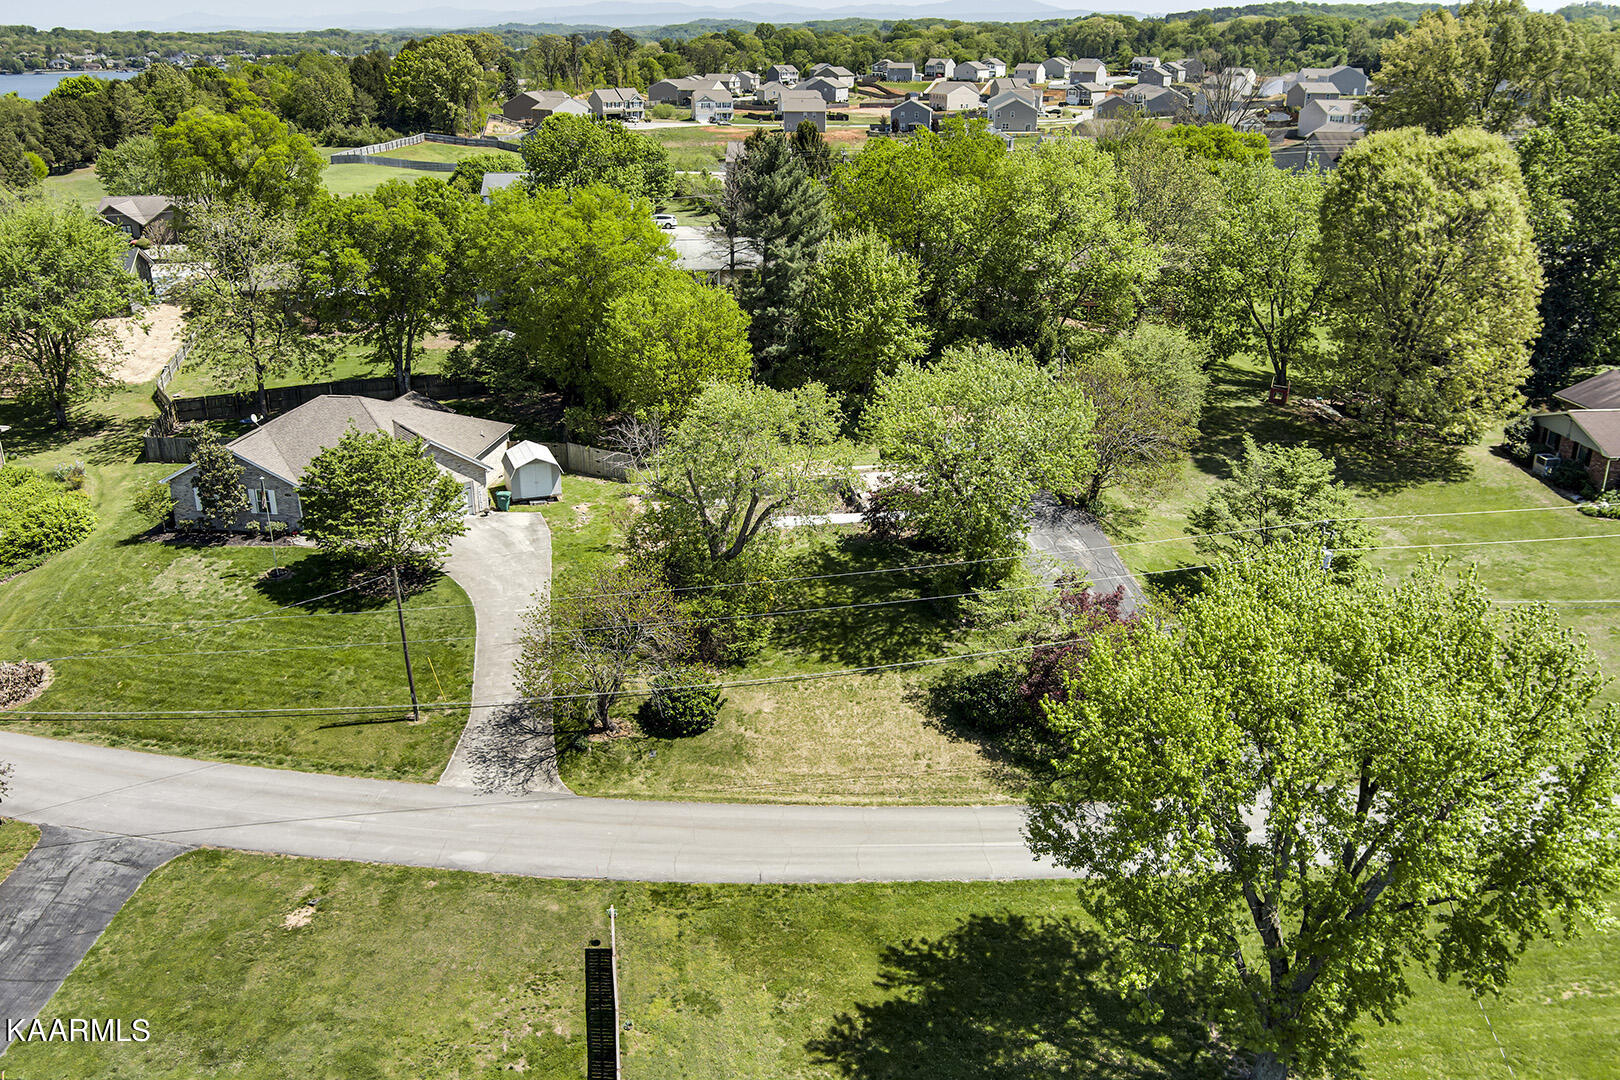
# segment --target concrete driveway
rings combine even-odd
[[[1031,547],[1067,566],[1082,570],[1092,583],[1094,592],[1110,593],[1120,586],[1124,587],[1121,614],[1135,613],[1146,606],[1146,598],[1138,582],[1125,565],[1092,515],[1084,511],[1063,506],[1047,495],[1037,499],[1027,540]]]
[[[467,533],[454,542],[445,570],[467,593],[475,611],[476,635],[472,701],[497,703],[516,697],[516,664],[522,652],[519,643],[523,616],[549,587],[551,578],[550,530],[539,512],[515,511],[470,518]],[[475,706],[439,785],[464,789],[566,792],[557,772],[549,715],[524,707],[491,708]]]

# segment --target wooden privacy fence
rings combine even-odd
[[[583,475],[620,481],[627,481],[635,460],[628,454],[570,442],[553,443],[549,442],[543,444],[550,450],[565,474]]]
[[[457,164],[449,162],[423,161],[379,156],[390,151],[426,142],[475,147],[521,153],[521,148],[516,144],[503,140],[485,137],[469,137],[427,133],[413,135],[334,154],[330,160],[330,164],[368,164],[428,171],[453,172]]]
[[[269,414],[273,416],[290,410],[314,398],[328,394],[358,396],[386,400],[397,397],[393,376],[380,376],[270,388],[266,392],[266,402]],[[176,418],[180,423],[226,419],[245,419],[258,409],[253,391],[171,399],[171,407]],[[434,373],[411,375],[410,389],[435,400],[488,394],[488,388],[477,381],[452,378]]]

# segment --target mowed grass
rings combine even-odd
[[[387,596],[350,590],[326,599],[314,599],[352,583],[308,546],[197,546],[149,541],[132,504],[139,486],[174,472],[178,465],[135,463],[150,408],[141,387],[79,411],[75,427],[63,435],[13,407],[0,408],[0,421],[15,425],[7,435],[8,461],[46,470],[77,460],[86,466],[85,488],[99,517],[96,532],[85,542],[0,586],[0,659],[50,660],[55,681],[26,711],[86,713],[87,717],[3,721],[12,730],[197,757],[309,770],[426,781],[435,780],[453,749],[466,715],[455,710],[430,711],[424,724],[411,724],[395,614]],[[471,680],[473,617],[463,590],[445,577],[408,599],[406,613],[418,690],[424,701],[467,701]],[[230,710],[337,709],[330,714],[226,715]],[[270,583],[263,578],[276,559],[295,570],[290,581]],[[168,714],[160,717],[115,718],[121,712]],[[395,704],[407,708],[361,711],[360,707]]]
[[[10,873],[32,849],[39,837],[40,831],[37,827],[29,823],[12,819],[0,820],[0,882],[3,882]]]
[[[48,196],[75,202],[94,211],[107,193],[92,167],[87,166],[64,174],[47,176],[42,183],[44,193]]]
[[[521,171],[523,167],[522,155],[495,148],[431,142],[423,142],[390,150],[376,156],[409,160],[448,163],[456,163],[471,157],[493,155],[511,159],[511,171]]]
[[[624,1074],[629,1080],[871,1078],[1210,1077],[1211,1055],[1175,988],[1156,996],[1168,1019],[1154,1026],[1131,1019],[1119,1000],[1105,942],[1088,930],[1074,883],[1053,882],[806,885],[677,885],[539,880],[199,850],[155,871],[55,996],[42,1017],[146,1017],[153,1035],[146,1044],[22,1043],[7,1053],[8,1072],[26,1080],[110,1076],[142,1080],[419,1078],[579,1077],[584,1061],[582,947],[608,935],[607,907],[617,910]],[[1611,1024],[1620,935],[1589,936],[1572,948],[1531,946],[1506,997],[1485,1003],[1517,1076],[1537,1080],[1602,1080],[1620,1075],[1620,1032]],[[1506,1070],[1470,996],[1419,977],[1402,1026],[1369,1030],[1365,1058],[1369,1080],[1494,1077]]]
[[[278,372],[266,377],[266,387],[277,387],[360,378],[392,376],[392,368],[377,364],[366,345],[346,344],[338,350],[329,366],[310,370],[294,369]],[[188,363],[182,366],[166,390],[172,398],[191,397],[230,392],[247,389],[239,386],[222,385],[201,354],[193,354]],[[444,348],[428,348],[417,357],[412,369],[415,374],[437,373],[441,370],[449,350]]]
[[[1247,360],[1217,365],[1201,438],[1191,458],[1162,497],[1117,506],[1106,526],[1131,568],[1150,574],[1204,561],[1186,537],[1187,517],[1228,472],[1226,458],[1241,455],[1241,436],[1247,431],[1260,442],[1311,445],[1332,457],[1364,516],[1394,518],[1374,522],[1383,550],[1366,553],[1368,563],[1398,577],[1427,557],[1448,558],[1456,569],[1477,566],[1481,582],[1500,600],[1552,600],[1557,618],[1587,636],[1598,660],[1609,674],[1620,674],[1620,605],[1591,603],[1603,599],[1620,599],[1620,577],[1613,572],[1620,553],[1620,523],[1588,518],[1517,464],[1495,453],[1501,426],[1492,426],[1477,444],[1460,447],[1392,443],[1377,432],[1352,424],[1328,424],[1309,418],[1295,406],[1281,408],[1264,403],[1269,374]],[[1611,682],[1605,698],[1615,701],[1618,687]],[[1308,385],[1295,399],[1312,393]]]
[[[729,689],[716,726],[702,735],[670,741],[637,735],[595,742],[564,759],[563,778],[579,794],[633,798],[755,802],[878,803],[994,803],[1016,799],[1026,780],[1020,773],[986,756],[976,745],[933,727],[912,702],[912,693],[937,675],[937,667]],[[753,662],[721,672],[726,681],[813,675],[831,670],[899,662],[966,648],[956,601],[941,601],[773,619],[773,640]],[[552,531],[554,588],[559,595],[582,587],[592,569],[620,558],[631,490],[625,485],[566,476],[562,500],[542,507]],[[798,609],[923,596],[935,584],[925,577],[875,575],[798,584],[776,590],[770,610]],[[802,541],[782,577],[882,568],[915,559],[837,533]],[[631,717],[640,698],[627,698],[619,711]]]

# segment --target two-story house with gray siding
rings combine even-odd
[[[271,523],[296,531],[301,525],[304,514],[298,492],[306,468],[321,451],[337,444],[350,429],[363,432],[383,431],[404,441],[419,438],[440,469],[458,480],[466,494],[467,513],[478,513],[488,509],[488,487],[504,479],[503,456],[513,425],[455,413],[420,395],[410,393],[389,401],[346,395],[322,395],[253,429],[226,445],[242,467],[248,508],[225,526],[235,531]],[[176,522],[202,522],[205,517],[194,482],[197,467],[188,465],[165,478],[174,500]]]

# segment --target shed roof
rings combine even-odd
[[[1615,367],[1555,393],[1556,398],[1583,409],[1611,409],[1620,408],[1620,367]]]
[[[503,454],[503,462],[509,472],[536,461],[545,462],[557,468],[561,468],[549,448],[542,444],[529,441],[522,441],[507,448]]]

